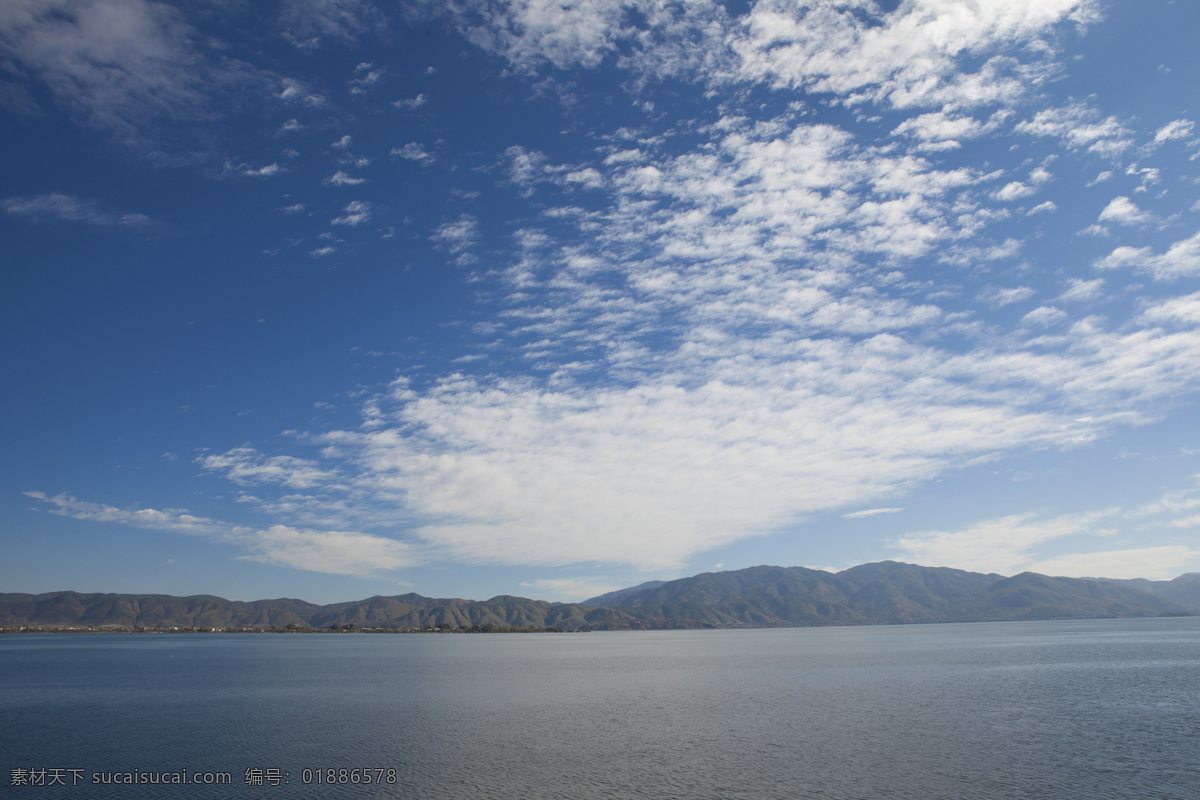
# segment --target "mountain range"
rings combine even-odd
[[[219,597],[55,592],[42,594],[0,593],[0,629],[40,628],[253,629],[416,629],[436,627],[455,629],[496,630],[519,628],[553,628],[588,630],[815,626],[1200,615],[1200,573],[1188,573],[1168,581],[1052,577],[1028,572],[1010,577],[886,561],[857,566],[837,573],[794,567],[763,566],[703,574],[671,581],[653,581],[569,605],[504,595],[484,601],[427,598],[415,593],[324,605],[293,599],[231,601]]]

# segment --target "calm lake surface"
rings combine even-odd
[[[838,628],[558,634],[298,635],[0,635],[0,796],[38,798],[348,798],[509,799],[788,798],[955,800],[997,798],[1192,800],[1200,796],[1200,618]],[[229,772],[229,785],[104,785],[95,773],[177,772]],[[17,770],[57,770],[67,786],[13,785]]]

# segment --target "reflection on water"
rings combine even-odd
[[[103,798],[344,797],[463,798],[912,798],[918,800],[977,798],[1195,798],[1200,779],[1194,732],[1200,729],[1200,618],[848,628],[493,635],[32,635],[0,637],[0,738],[5,796]],[[185,770],[231,772],[229,786],[93,785],[92,772]],[[10,787],[13,768],[79,769],[86,779],[76,787]],[[246,786],[247,770],[279,770],[280,786]],[[349,785],[355,768],[396,782]],[[320,785],[308,770],[348,770]]]

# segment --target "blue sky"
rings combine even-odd
[[[482,599],[504,593],[568,602],[639,582],[767,563],[837,569],[883,558],[988,572],[1162,578],[1200,569],[1200,109],[1196,3],[1039,0],[793,2],[458,0],[401,3],[10,0],[0,7],[4,371],[0,586],[5,590],[210,593],[238,599],[288,596],[326,603],[403,592]]]

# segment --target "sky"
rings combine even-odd
[[[483,600],[503,593],[567,603],[649,580],[768,564],[837,570],[885,559],[983,572],[1164,579],[1200,569],[1200,299],[1200,4],[1162,0],[764,0],[754,3],[707,0],[275,0],[8,0],[0,6],[0,260],[4,263],[0,590],[208,594],[243,600],[288,596],[323,603],[407,593]]]

